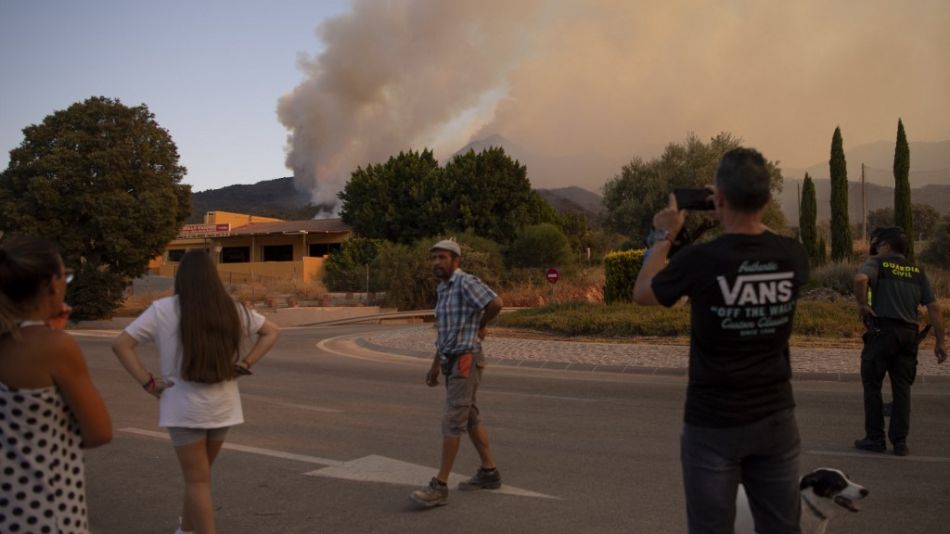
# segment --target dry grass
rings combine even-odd
[[[230,293],[236,301],[248,303],[263,303],[269,307],[288,306],[295,306],[302,301],[318,301],[322,303],[327,300],[327,292],[325,288],[320,282],[304,283],[293,280],[274,280],[266,283],[257,282],[251,283],[238,283],[232,284]],[[114,313],[115,316],[124,317],[136,316],[140,314],[155,300],[172,295],[174,291],[170,289],[166,291],[141,292],[130,295]]]
[[[274,280],[266,283],[259,282],[236,284],[232,286],[231,294],[236,300],[244,302],[268,301],[277,298],[292,299],[297,301],[306,300],[323,300],[328,292],[321,282],[304,283],[294,280]]]
[[[947,304],[950,304],[950,270],[941,269],[930,265],[925,265],[924,269],[932,288],[933,292],[942,303],[942,307],[946,308]]]
[[[552,295],[552,285],[546,279],[543,272],[539,270],[529,273],[522,273],[517,282],[510,282],[507,286],[500,288],[498,292],[507,307],[532,307],[543,306],[555,302],[578,302],[599,303],[603,302],[604,273],[603,267],[593,267],[580,270],[573,273],[562,273],[561,278],[554,286]]]

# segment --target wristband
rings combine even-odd
[[[149,374],[149,380],[142,385],[143,389],[147,391],[151,389],[155,384],[155,380],[154,376],[150,373]]]

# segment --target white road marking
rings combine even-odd
[[[858,458],[909,461],[915,461],[933,463],[950,463],[950,457],[940,457],[911,455],[902,457],[888,453],[856,452],[832,451],[812,450],[804,451],[806,454]]]
[[[599,401],[605,399],[595,399],[578,397],[562,396],[528,393],[513,392],[502,390],[491,390],[492,395],[496,395],[499,394],[504,395],[546,399],[563,400],[570,401],[593,402]]]
[[[333,478],[352,481],[396,484],[410,486],[420,486],[430,479],[434,472],[434,468],[430,466],[423,466],[377,455],[372,455],[347,462],[262,448],[241,445],[225,442],[224,449],[319,465],[327,467],[305,473],[303,475]],[[490,492],[508,495],[561,500],[560,498],[503,484],[501,488]],[[118,431],[170,441],[167,433],[128,427],[124,427]],[[452,472],[448,482],[453,489],[461,481],[468,478]]]
[[[302,404],[282,402],[262,395],[251,394],[242,392],[240,397],[243,399],[249,399],[285,407],[327,413],[343,413],[342,410]]]
[[[225,442],[222,448],[236,451],[262,455],[276,458],[296,461],[320,465],[331,466],[340,465],[342,462],[335,460],[306,455],[303,455],[268,449],[246,446]],[[123,432],[151,437],[161,439],[168,441],[169,437],[166,433],[127,427],[118,430]]]
[[[432,477],[436,470],[431,466],[424,466],[376,455],[372,455],[309,472],[305,475],[334,478],[362,482],[372,482],[394,484],[410,486],[421,486]],[[526,490],[503,484],[501,488],[489,492],[518,496],[560,500],[561,498]],[[468,477],[451,472],[448,482],[449,488],[455,488],[459,482],[467,479]]]
[[[386,361],[392,363],[407,363],[412,364],[431,363],[431,359],[420,358],[393,354],[375,353],[373,357],[365,356],[361,356],[351,353],[335,350],[328,347],[328,344],[342,339],[354,337],[351,334],[346,334],[320,340],[316,345],[317,349],[333,354],[347,358],[354,359],[377,362]]]

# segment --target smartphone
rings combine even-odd
[[[675,197],[678,208],[682,210],[692,210],[707,211],[715,209],[712,199],[712,190],[705,188],[674,188],[673,192]]]

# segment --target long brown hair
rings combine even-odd
[[[180,335],[182,346],[181,376],[186,380],[203,383],[215,383],[235,378],[234,365],[239,355],[242,333],[242,326],[235,303],[227,292],[208,253],[202,250],[190,250],[182,257],[175,280],[175,292],[178,296],[180,315]]]
[[[61,274],[62,262],[56,248],[51,242],[38,238],[26,236],[16,236],[5,240],[0,245],[0,339],[10,334],[17,338],[19,331],[18,322],[23,311],[23,306],[28,305],[35,299],[46,281]]]

